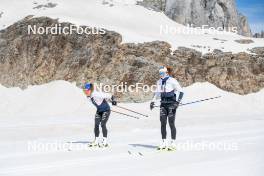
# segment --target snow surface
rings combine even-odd
[[[15,175],[39,176],[64,175],[110,175],[143,175],[150,176],[179,175],[184,176],[188,175],[245,176],[262,176],[264,165],[264,128],[264,90],[257,93],[242,96],[223,91],[208,83],[198,83],[186,88],[183,103],[208,97],[221,95],[222,98],[178,108],[176,121],[177,129],[177,143],[199,143],[203,142],[212,143],[226,143],[230,145],[234,145],[236,150],[212,150],[208,149],[202,150],[190,149],[192,150],[179,149],[175,152],[169,153],[157,153],[154,148],[160,143],[159,110],[149,111],[149,102],[143,103],[128,103],[119,105],[150,115],[147,117],[143,117],[139,120],[112,113],[108,123],[110,148],[106,149],[80,149],[74,147],[81,146],[86,146],[89,141],[93,140],[93,129],[95,108],[87,100],[80,89],[73,84],[63,81],[55,81],[44,85],[31,87],[25,90],[17,88],[7,88],[0,86],[0,175],[8,176]],[[29,143],[41,143],[72,144],[72,147],[59,147],[54,150],[41,150],[35,151],[29,148]],[[126,112],[114,106],[113,109]],[[136,153],[141,152],[143,156]],[[132,152],[131,156],[128,151]]]
[[[190,29],[171,20],[162,13],[149,10],[135,4],[135,0],[84,0],[76,0],[72,1],[68,0],[53,0],[49,1],[45,0],[18,0],[1,0],[0,12],[3,12],[2,18],[0,18],[0,30],[29,15],[42,16],[48,16],[54,18],[59,18],[61,22],[70,22],[79,25],[85,25],[93,27],[101,27],[118,32],[123,35],[123,42],[133,42],[138,43],[154,41],[158,40],[162,41],[166,41],[171,44],[173,49],[182,46],[193,48],[204,53],[213,51],[213,49],[220,49],[224,51],[231,51],[235,53],[244,51],[249,52],[248,49],[255,47],[264,46],[264,39],[252,39],[255,43],[247,44],[239,44],[233,40],[246,39],[248,38],[228,32],[225,32],[220,34],[210,33],[216,31],[208,30],[206,31],[198,34],[193,34],[182,32]],[[167,26],[171,29],[181,29],[181,32],[175,34],[172,32],[168,33],[160,32],[160,28],[162,25],[164,30]],[[58,5],[53,8],[48,8],[32,9],[38,5],[46,4],[49,2],[55,3]],[[108,5],[102,2],[108,2]]]

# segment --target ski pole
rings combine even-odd
[[[115,106],[125,110],[135,113],[141,115],[145,117],[148,117],[148,115],[143,114],[130,109],[117,105]]]
[[[141,119],[138,117],[137,117],[127,114],[116,111],[112,110],[110,111],[123,115],[137,119]]]
[[[182,104],[181,102],[179,105],[179,106],[183,106],[197,103],[205,101],[208,101],[214,99],[221,98],[221,96],[217,96],[217,97],[208,98],[195,101]],[[160,107],[158,106],[153,106],[156,107]]]
[[[221,98],[221,96],[217,96],[217,97],[208,98],[200,100],[195,101],[182,104],[182,103],[178,106],[183,106],[192,104],[201,102],[206,101],[208,101],[214,99]]]
[[[130,109],[117,105],[115,105],[115,106],[128,111],[141,115],[145,117],[148,117],[148,115],[143,114]],[[111,99],[110,102],[112,103]]]

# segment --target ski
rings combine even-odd
[[[144,151],[136,149],[132,150],[132,149],[127,151],[127,153],[131,156],[136,156],[140,157],[138,156],[143,157],[148,156],[153,154],[166,153],[172,153],[176,151],[176,148],[168,148],[170,147],[162,148],[162,149],[158,147],[147,151]]]
[[[128,149],[128,154],[132,156],[145,156],[141,153],[143,152],[139,152],[137,151],[138,152],[133,152],[129,150]]]
[[[157,147],[156,150],[161,151],[175,151],[176,149],[176,148],[171,146],[167,146],[162,148],[161,147]]]
[[[93,145],[91,142],[90,144],[89,142],[88,147],[93,148],[106,148],[110,147],[109,144],[106,144],[106,145],[98,143],[99,144]]]
[[[110,147],[109,144],[105,145],[100,145],[100,143],[98,147],[101,148],[109,148]]]
[[[99,145],[88,145],[89,148],[99,148]]]

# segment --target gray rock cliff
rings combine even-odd
[[[122,43],[122,36],[115,32],[107,30],[105,34],[99,35],[95,34],[87,35],[83,34],[61,35],[28,35],[27,30],[28,25],[47,26],[53,26],[60,23],[57,20],[45,17],[39,18],[26,18],[1,31],[0,32],[0,84],[9,87],[17,86],[25,88],[29,85],[34,85],[46,83],[55,80],[66,80],[72,82],[80,82],[84,76],[87,80],[100,82],[106,84],[120,84],[125,81],[129,85],[134,85],[138,83],[153,85],[159,77],[158,72],[159,65],[169,65],[173,67],[174,71],[174,75],[184,87],[197,82],[209,82],[217,86],[222,89],[240,94],[246,94],[258,91],[264,87],[264,48],[256,48],[252,50],[253,54],[241,53],[235,54],[222,52],[217,50],[212,53],[203,55],[195,50],[186,48],[179,48],[172,52],[171,47],[168,43],[160,41],[156,41],[138,44],[130,43]],[[136,93],[119,94],[118,96],[126,101],[140,101],[148,99],[153,94],[140,92]],[[61,26],[69,26],[69,23],[62,23]]]
[[[235,0],[156,0],[152,1],[148,0],[144,0],[143,2],[137,2],[139,4],[152,9],[162,11],[170,18],[177,22],[185,25],[189,24],[189,25],[193,24],[195,28],[196,27],[200,27],[203,25],[207,25],[211,27],[219,28],[223,28],[225,30],[232,31],[232,27],[236,27],[239,34],[246,36],[251,36],[251,31],[248,22],[247,18],[245,16],[238,12],[236,5]]]

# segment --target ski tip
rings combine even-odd
[[[172,149],[168,148],[167,151],[171,152],[176,151],[176,149]]]
[[[141,156],[142,156],[144,155],[140,152],[137,153]]]
[[[103,146],[105,145],[99,145],[99,148],[109,148],[110,146],[109,145]]]
[[[160,148],[155,149],[159,151],[165,150],[166,149]]]
[[[157,151],[170,151],[168,152],[176,151],[176,149],[168,148],[157,148]]]

